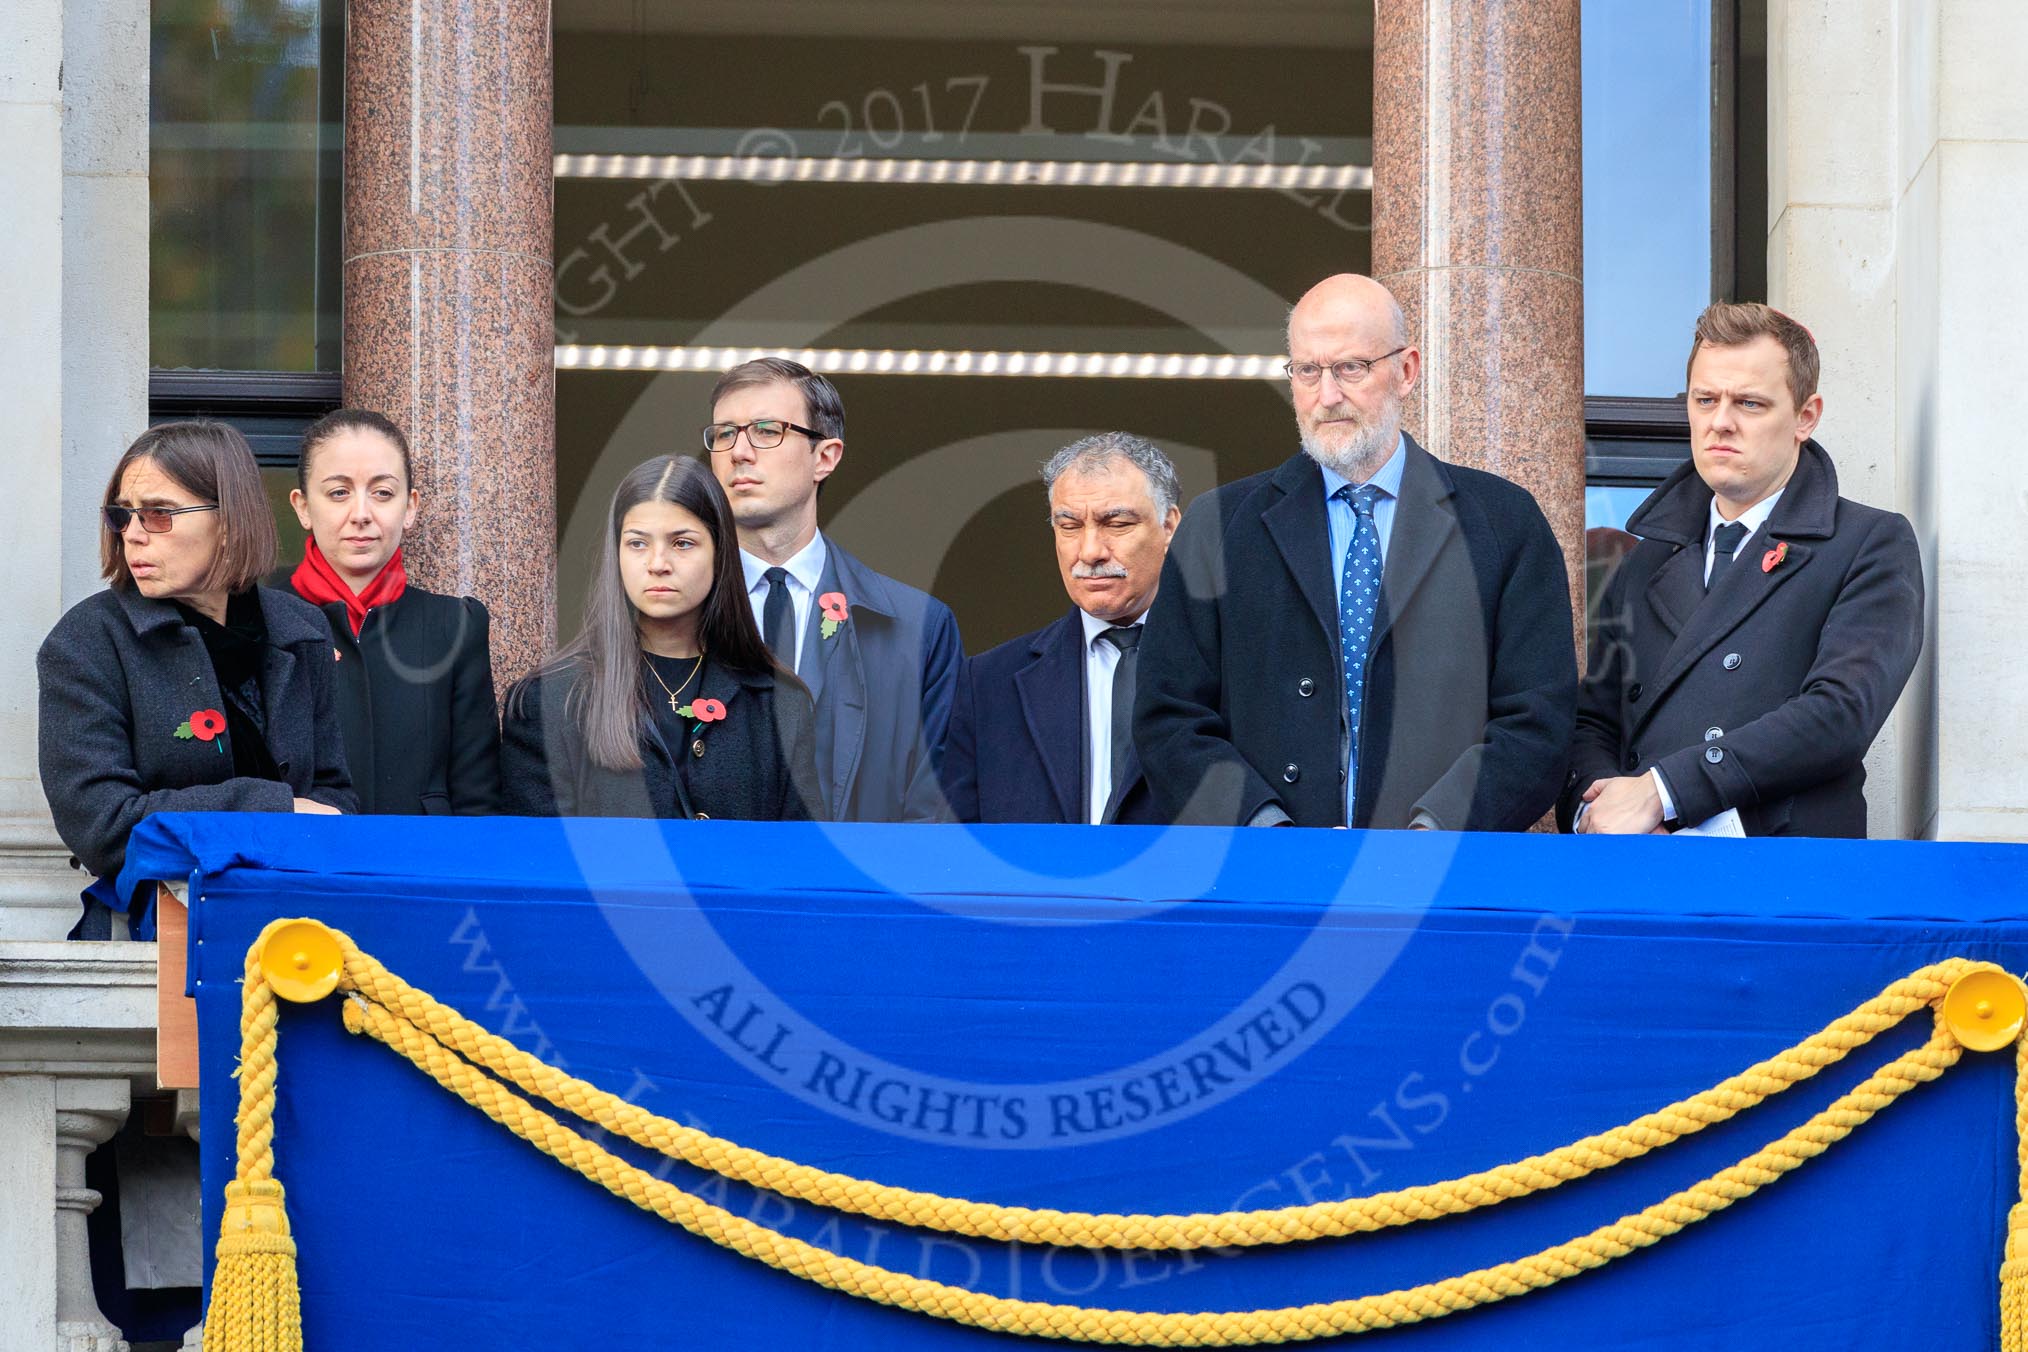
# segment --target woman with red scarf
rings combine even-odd
[[[304,434],[292,504],[306,531],[305,556],[290,580],[297,593],[322,609],[330,624],[336,658],[338,706],[348,764],[364,812],[384,814],[490,814],[498,809],[499,734],[488,643],[489,615],[476,598],[450,598],[407,585],[401,543],[419,508],[405,435],[390,419],[368,410],[340,409],[314,423]]]

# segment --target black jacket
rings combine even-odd
[[[510,690],[503,718],[501,764],[503,812],[520,816],[686,817],[755,820],[806,820],[825,815],[813,755],[813,712],[807,693],[794,684],[777,685],[774,675],[735,674],[708,662],[701,675],[697,699],[714,698],[726,705],[725,719],[693,725],[686,744],[671,747],[645,711],[641,719],[642,769],[614,771],[590,762],[567,702],[584,668],[576,665],[526,677]]]
[[[1811,440],[1773,512],[1708,595],[1703,586],[1704,543],[1712,494],[1689,463],[1681,467],[1633,514],[1627,529],[1642,538],[1606,586],[1582,687],[1570,777],[1558,819],[1569,830],[1582,793],[1595,780],[1660,768],[1684,825],[1737,807],[1749,835],[1865,836],[1864,757],[1911,673],[1922,643],[1925,586],[1913,529],[1903,517],[1841,498],[1831,458]],[[1768,557],[1779,543],[1788,547],[1778,563]]]
[[[197,711],[222,709],[219,686],[201,639],[169,601],[150,599],[131,589],[100,591],[71,608],[51,631],[38,652],[40,777],[59,834],[88,871],[107,880],[119,874],[129,833],[144,816],[166,811],[292,811],[294,797],[307,797],[348,812],[356,811],[336,715],[330,633],[321,613],[291,593],[264,587],[257,589],[269,644],[260,682],[268,748],[282,781],[234,777],[229,732],[210,740],[175,735]]]
[[[1576,675],[1567,575],[1554,534],[1529,493],[1499,476],[1437,461],[1409,439],[1366,670],[1354,826],[1401,828],[1422,812],[1440,829],[1523,830],[1552,808],[1563,783],[1575,705]],[[1345,825],[1344,782],[1347,742],[1336,588],[1321,471],[1300,453],[1277,469],[1220,487],[1192,504],[1174,537],[1142,644],[1136,703],[1136,739],[1142,767],[1166,811],[1188,823],[1245,824],[1276,804],[1299,826]]]
[[[488,644],[489,616],[476,599],[446,597],[410,586],[396,601],[369,610],[356,640],[341,602],[322,605],[337,654],[337,707],[354,787],[366,813],[490,815],[499,809],[499,730]]]
[[[1072,608],[1066,616],[1037,631],[967,659],[960,672],[944,760],[946,790],[953,813],[962,822],[1086,823],[1089,819],[1086,757],[1085,634],[1079,610]],[[1130,759],[1109,802],[1104,821],[1125,824],[1163,824],[1136,757]]]

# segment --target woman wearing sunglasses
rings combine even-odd
[[[712,472],[693,459],[663,456],[635,468],[616,490],[581,633],[555,658],[508,693],[503,727],[502,786],[507,813],[532,816],[626,816],[774,820],[809,819],[821,805],[813,750],[813,707],[805,686],[773,661],[756,628],[745,589],[730,506]]]
[[[128,448],[116,465],[102,502],[101,572],[112,584],[65,613],[38,651],[40,777],[59,835],[101,885],[90,891],[78,937],[106,937],[110,918],[92,902],[124,908],[109,886],[121,869],[128,835],[141,818],[155,812],[220,810],[327,813],[356,810],[335,712],[331,634],[323,615],[292,594],[255,585],[275,560],[274,525],[251,450],[238,430],[213,422],[179,422],[150,428]]]
[[[309,535],[291,582],[296,593],[324,610],[337,654],[337,704],[351,776],[364,813],[490,815],[498,806],[498,717],[488,645],[489,615],[479,600],[439,595],[408,584],[402,554],[403,540],[421,504],[412,479],[409,447],[402,431],[382,414],[360,409],[340,409],[320,419],[304,433],[292,506]]]

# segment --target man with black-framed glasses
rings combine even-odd
[[[1276,470],[1225,485],[1193,503],[1174,536],[1141,650],[1134,737],[1143,769],[1168,815],[1188,823],[1523,830],[1554,806],[1564,775],[1577,692],[1571,611],[1562,554],[1542,511],[1526,491],[1501,477],[1437,460],[1402,430],[1402,409],[1420,374],[1420,359],[1397,301],[1374,279],[1346,274],[1317,283],[1289,314],[1287,367],[1302,450]]]
[[[937,778],[962,654],[955,618],[946,605],[861,563],[818,529],[817,496],[844,454],[844,410],[831,381],[791,360],[767,356],[734,367],[722,374],[711,395],[711,421],[701,430],[703,451],[732,504],[748,592],[760,632],[779,662],[802,678],[816,699],[816,759],[831,819],[864,821],[943,820],[949,816]]]

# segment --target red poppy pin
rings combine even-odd
[[[203,709],[194,712],[176,729],[173,735],[184,740],[196,740],[214,743],[222,755],[224,751],[223,744],[215,740],[226,727],[226,722],[219,710]]]
[[[849,606],[843,593],[834,591],[820,595],[818,601],[823,617],[820,626],[820,636],[825,639],[833,637],[850,618]]]
[[[1787,558],[1788,550],[1788,544],[1784,542],[1779,542],[1764,554],[1762,561],[1762,569],[1764,573],[1770,572]]]
[[[717,699],[701,698],[677,708],[678,717],[693,719],[701,724],[720,721],[726,718],[727,714],[726,706]]]

